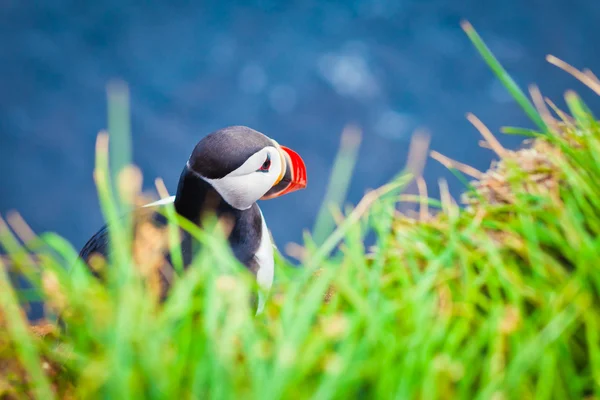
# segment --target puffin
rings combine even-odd
[[[306,188],[307,176],[305,164],[299,154],[262,133],[245,126],[229,126],[208,134],[197,143],[182,170],[175,195],[141,206],[152,209],[151,218],[153,225],[163,227],[168,223],[163,214],[154,209],[172,203],[177,213],[198,226],[202,227],[203,216],[210,212],[217,217],[227,217],[232,224],[227,241],[236,259],[254,275],[259,288],[257,314],[261,313],[274,278],[274,248],[265,219],[257,201],[271,199]],[[79,252],[79,257],[91,268],[90,258],[95,254],[106,257],[109,251],[108,229],[106,224],[90,238]],[[192,263],[194,240],[185,230],[181,230],[181,250],[184,270]],[[171,260],[167,249],[163,250],[164,260]]]

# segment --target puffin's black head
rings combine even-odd
[[[303,161],[298,154],[264,135],[250,128],[242,126],[232,126],[214,132],[208,135],[199,142],[194,149],[188,161],[188,168],[203,179],[211,184],[224,200],[233,207],[239,209],[246,209],[259,199],[269,199],[306,187],[306,169]]]

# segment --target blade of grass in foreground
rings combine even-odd
[[[313,229],[313,238],[316,244],[322,244],[334,228],[335,224],[330,213],[330,207],[333,206],[341,207],[346,197],[353,171],[356,162],[361,139],[361,132],[357,127],[351,126],[347,126],[342,133],[340,148],[333,165],[326,194],[316,219],[315,225]]]
[[[133,275],[131,259],[132,255],[130,249],[131,237],[127,228],[119,217],[118,210],[118,203],[113,192],[110,177],[108,148],[109,150],[109,136],[105,133],[100,133],[97,138],[96,149],[96,160],[94,175],[102,212],[107,222],[109,231],[110,249],[114,256],[110,257],[109,280],[111,285],[116,289],[115,293],[121,303],[118,312],[112,346],[109,357],[112,362],[108,386],[111,395],[126,398],[131,398],[131,388],[128,382],[130,375],[131,348],[128,344],[128,340],[133,331],[132,323],[134,314],[133,305],[130,300],[133,293],[128,290],[132,286]]]
[[[537,132],[533,130],[515,127],[506,126],[501,128],[501,132],[505,134],[532,137],[536,137],[540,136],[539,132]]]
[[[501,82],[533,122],[544,132],[548,131],[546,125],[537,111],[525,94],[498,61],[469,22],[463,21],[461,26],[480,54]]]
[[[180,243],[179,232],[179,226],[176,221],[176,212],[174,203],[168,203],[164,205],[165,209],[165,214],[167,218],[168,222],[169,250],[173,267],[178,274],[183,273],[183,261]],[[155,185],[162,199],[163,198],[170,197],[163,180],[158,177],[155,181]]]
[[[565,94],[565,100],[576,122],[578,127],[583,131],[593,131],[595,122],[595,118],[593,116],[590,111],[582,100],[576,93],[570,91]]]
[[[391,193],[397,196],[396,192],[404,187],[412,178],[409,174],[399,176],[390,183],[383,186],[365,195],[361,201],[353,211],[327,239],[309,259],[305,264],[308,270],[316,267],[334,250],[336,245],[343,239],[352,225],[358,223],[363,215],[376,200]]]
[[[53,399],[54,395],[47,378],[44,373],[35,345],[32,341],[23,315],[8,277],[5,266],[0,258],[0,305],[4,314],[6,324],[11,337],[16,348],[17,353],[23,366],[29,375],[37,398],[44,399]]]
[[[125,266],[129,264],[129,257],[127,241],[126,228],[122,225],[122,221],[119,217],[118,209],[111,183],[109,175],[109,159],[108,155],[109,137],[105,132],[101,132],[97,137],[96,148],[96,162],[94,172],[94,177],[97,188],[99,198],[102,212],[107,223],[109,230],[111,253],[114,254],[114,261],[116,265]],[[127,268],[119,268],[118,273],[125,273]]]
[[[113,191],[118,194],[119,178],[119,174],[130,163],[131,153],[130,114],[129,109],[129,92],[126,84],[121,82],[113,82],[107,86],[108,110],[108,130],[110,137],[109,146],[111,181],[113,185]],[[121,214],[127,211],[128,205],[117,198],[118,209]]]

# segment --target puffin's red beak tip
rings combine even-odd
[[[281,148],[289,157],[291,162],[292,174],[292,179],[288,188],[281,194],[289,193],[297,190],[304,189],[307,185],[307,175],[305,163],[298,153],[285,146],[281,146]]]

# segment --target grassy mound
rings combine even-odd
[[[116,243],[109,267],[98,264],[108,281],[102,286],[79,261],[75,249],[52,232],[35,236],[15,214],[0,224],[0,242],[8,254],[0,268],[0,395],[9,398],[289,398],[578,398],[600,396],[600,124],[574,93],[566,94],[569,113],[559,110],[532,90],[533,104],[515,85],[468,24],[464,28],[483,56],[539,129],[535,131],[507,128],[507,132],[530,136],[527,146],[514,152],[502,148],[475,116],[468,116],[500,158],[485,174],[436,154],[467,186],[461,209],[444,189],[440,201],[427,199],[420,181],[421,196],[400,195],[411,178],[402,172],[393,182],[368,194],[357,207],[336,215],[337,228],[320,243],[307,236],[302,252],[303,269],[292,268],[281,255],[277,258],[276,285],[264,312],[256,317],[248,299],[255,288],[252,278],[243,271],[226,246],[224,226],[217,221],[201,232],[168,210],[167,215],[173,224],[164,232],[147,232],[146,239],[177,251],[177,225],[188,230],[210,249],[199,253],[192,267],[183,273],[175,261],[170,276],[174,287],[162,305],[153,278],[156,261],[129,239],[131,227],[117,215],[129,205],[137,192],[118,192],[117,180],[140,183],[140,174],[130,167],[111,177],[106,136],[99,138],[95,174],[103,210]],[[18,304],[39,298],[46,302],[47,321],[30,327]],[[600,83],[591,73],[578,71],[551,57],[551,62],[562,67],[600,94]],[[9,283],[8,264],[30,280],[34,290],[18,291]],[[410,218],[396,212],[399,199],[419,203],[419,218]],[[111,142],[128,141],[125,124],[112,123]],[[370,231],[376,235],[376,246],[366,250],[363,239]],[[66,328],[60,330],[54,321],[59,314]],[[114,107],[117,116],[127,108]],[[127,165],[123,157],[113,165]],[[470,183],[464,174],[477,178]]]

